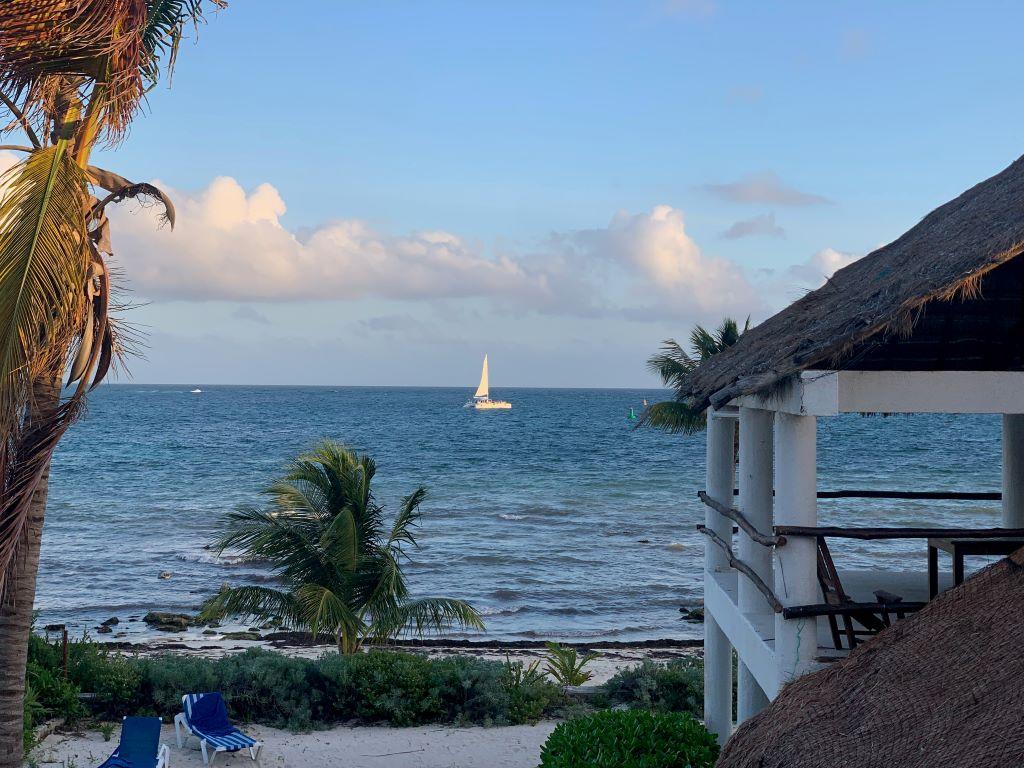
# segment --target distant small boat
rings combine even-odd
[[[202,393],[202,390],[198,388],[191,390],[190,393]]]
[[[500,400],[491,400],[489,396],[489,385],[488,358],[485,353],[480,381],[472,400],[466,403],[465,407],[477,410],[498,410],[511,409],[513,405],[509,402]]]

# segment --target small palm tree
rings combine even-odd
[[[374,460],[333,441],[324,441],[292,462],[286,474],[264,490],[270,501],[263,507],[243,506],[227,515],[225,530],[215,543],[221,552],[229,547],[268,564],[285,586],[281,589],[256,586],[225,587],[205,604],[201,620],[211,620],[231,615],[267,619],[279,617],[293,627],[334,635],[341,653],[357,652],[365,640],[389,639],[408,629],[418,635],[457,626],[483,629],[479,614],[466,602],[443,598],[411,598],[403,575],[403,563],[408,557],[406,549],[418,547],[414,534],[426,490],[422,486],[404,498],[389,531],[385,524],[383,508],[376,503],[370,487],[376,468]]]
[[[706,421],[704,411],[695,409],[690,403],[685,390],[685,383],[690,375],[702,362],[736,343],[742,334],[749,330],[750,321],[748,317],[741,332],[736,320],[726,317],[715,331],[711,332],[699,325],[694,328],[690,336],[691,351],[687,352],[675,339],[664,340],[660,352],[648,359],[647,368],[660,377],[664,385],[677,390],[674,400],[652,404],[639,417],[636,427],[651,427],[674,433],[680,432],[690,434],[704,429]]]

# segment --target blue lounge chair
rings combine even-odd
[[[160,744],[161,720],[157,717],[125,717],[122,722],[122,727],[118,747],[111,756],[99,768],[167,768],[169,753],[168,746]]]
[[[231,725],[223,699],[219,693],[199,693],[182,696],[183,711],[175,716],[174,724],[178,746],[182,747],[189,734],[199,737],[204,763],[209,766],[219,752],[233,752],[248,749],[251,758],[257,761],[262,744]],[[182,729],[186,732],[185,738],[182,737]]]

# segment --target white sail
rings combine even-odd
[[[485,353],[480,381],[479,385],[473,397],[487,399],[489,395],[488,364],[487,356]]]

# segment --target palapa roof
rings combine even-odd
[[[785,686],[774,702],[739,728],[725,746],[716,768],[835,768],[842,765],[869,768],[956,766],[1024,766],[1024,643],[1021,638],[1024,614],[1024,549],[1013,554],[927,604],[918,614],[897,623],[863,644],[844,659]]]
[[[806,369],[840,369],[859,345],[909,333],[926,308],[940,302],[978,299],[984,278],[992,270],[1012,260],[1024,250],[1024,156],[998,174],[975,186],[933,211],[900,238],[836,272],[824,286],[809,293],[743,335],[737,344],[702,363],[683,386],[697,407],[720,406],[735,397],[765,390]]]

